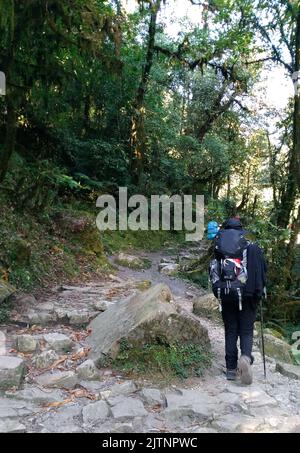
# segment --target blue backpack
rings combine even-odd
[[[212,240],[214,239],[217,234],[219,230],[219,226],[217,222],[215,221],[211,221],[208,223],[207,230],[207,239]]]

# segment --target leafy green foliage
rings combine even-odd
[[[221,223],[228,217],[239,213],[255,240],[264,248],[269,262],[269,286],[270,300],[266,314],[270,320],[299,320],[299,255],[297,247],[293,247],[294,260],[289,260],[291,233],[287,228],[299,201],[299,188],[295,189],[298,178],[294,173],[293,140],[295,128],[293,99],[277,126],[276,144],[271,140],[267,127],[262,124],[260,106],[252,102],[263,65],[261,57],[269,56],[268,65],[278,61],[291,73],[296,60],[296,17],[300,14],[298,2],[283,1],[217,0],[203,8],[201,25],[197,26],[182,18],[179,36],[169,36],[158,19],[150,72],[143,81],[144,70],[149,62],[149,2],[140,2],[141,8],[133,14],[127,14],[114,2],[103,0],[64,0],[18,2],[2,0],[0,7],[0,67],[7,75],[8,96],[0,98],[0,179],[6,175],[0,189],[1,215],[1,264],[15,284],[28,288],[49,273],[48,255],[43,248],[57,247],[58,268],[66,267],[70,276],[76,267],[76,255],[94,253],[89,245],[85,251],[77,239],[66,240],[67,232],[56,230],[54,217],[62,211],[93,211],[97,195],[105,193],[116,194],[119,186],[128,186],[128,193],[157,194],[204,194],[206,202],[206,222],[213,218]],[[157,249],[167,242],[181,243],[181,235],[162,232],[108,232],[103,235],[104,250],[110,252],[120,249],[144,246],[148,250]],[[136,179],[134,147],[133,120],[139,119],[144,143],[138,151],[141,160],[140,173]],[[204,270],[196,277],[200,285],[206,286]],[[30,256],[26,255],[22,242],[29,243]],[[92,244],[96,238],[90,233],[84,240]],[[265,191],[273,192],[270,201],[266,202]],[[137,112],[137,98],[144,99]],[[164,2],[166,10],[173,0]]]
[[[173,377],[179,377],[183,379],[193,376],[201,376],[206,368],[210,366],[211,362],[211,355],[200,347],[192,344],[182,345],[174,344],[170,345],[162,344],[145,344],[142,348],[134,349],[129,348],[125,340],[123,341],[117,358],[112,361],[112,366],[124,372],[145,375],[149,377],[159,376],[164,379],[169,379]]]

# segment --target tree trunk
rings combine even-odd
[[[286,228],[290,221],[291,215],[295,207],[295,202],[300,186],[300,96],[299,98],[300,90],[300,84],[299,84],[295,93],[293,119],[293,143],[289,163],[288,178],[286,188],[281,199],[280,208],[278,215],[278,226],[282,228]],[[296,40],[294,72],[300,72],[300,8],[299,6],[296,22]]]
[[[231,181],[230,174],[228,174],[227,179],[227,193],[226,197],[228,201],[230,199],[231,191]]]
[[[6,135],[4,145],[0,153],[0,183],[2,183],[6,175],[10,159],[14,151],[15,146],[16,132],[16,112],[13,99],[14,97],[10,88],[7,94],[6,102],[7,110],[6,131]]]
[[[137,185],[140,181],[143,173],[146,147],[146,141],[144,124],[145,116],[144,102],[151,69],[153,64],[155,40],[157,19],[157,15],[160,8],[161,0],[155,0],[150,2],[150,13],[151,11],[148,37],[148,41],[146,59],[143,69],[142,76],[138,89],[135,101],[133,106],[134,110],[131,121],[131,140],[130,138],[132,154],[132,170],[134,179]]]
[[[276,180],[275,169],[276,158],[272,150],[272,146],[269,133],[267,133],[268,150],[269,156],[270,177],[270,182],[271,182],[273,198],[274,208],[277,212],[278,208],[278,201]]]
[[[287,286],[288,288],[291,284],[293,279],[292,271],[295,261],[295,251],[298,238],[298,237],[300,233],[300,207],[299,205],[298,211],[297,218],[295,218],[292,224],[291,231],[291,237],[289,243],[287,247],[287,256],[285,264],[286,266],[286,274],[288,277],[288,281]]]

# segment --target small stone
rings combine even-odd
[[[43,303],[39,303],[37,306],[38,310],[40,311],[49,312],[53,312],[54,308],[54,303],[50,302],[45,302]]]
[[[150,288],[152,284],[153,283],[149,280],[146,280],[142,281],[138,281],[135,285],[136,288],[141,291],[144,291]]]
[[[133,381],[128,381],[121,383],[117,383],[113,385],[110,389],[110,395],[111,397],[121,395],[127,395],[133,393],[137,390],[136,386]]]
[[[99,422],[102,420],[106,419],[110,414],[110,409],[108,405],[105,401],[100,401],[93,403],[89,404],[83,408],[82,412],[83,418],[84,423],[87,424]]]
[[[96,380],[101,378],[99,371],[95,365],[93,361],[93,360],[90,359],[85,361],[80,365],[76,368],[76,372],[79,378],[79,379],[88,380]]]
[[[108,401],[108,403],[112,405],[111,410],[114,418],[120,420],[125,420],[137,417],[143,417],[147,415],[147,412],[144,407],[142,402],[138,399],[122,397],[117,397]]]
[[[71,339],[65,335],[64,334],[56,333],[52,333],[44,335],[44,339],[51,348],[58,352],[58,351],[65,352],[69,352],[72,348],[73,344]]]
[[[35,356],[32,361],[35,367],[39,369],[48,368],[59,359],[59,357],[57,353],[53,350],[46,350],[48,351],[44,351],[40,354]]]
[[[30,325],[45,325],[54,323],[57,319],[56,315],[53,313],[42,312],[38,313],[36,312],[32,312],[34,313],[28,313],[25,319]]]
[[[193,303],[193,313],[198,316],[203,316],[209,318],[213,318],[217,319],[220,316],[219,311],[219,307],[218,302],[214,295],[209,293],[207,294],[202,296],[196,299]]]
[[[35,338],[30,335],[21,335],[17,337],[17,348],[20,352],[27,353],[35,352],[38,346],[38,342]]]
[[[116,424],[111,428],[109,432],[112,433],[134,433],[135,431],[133,425],[130,423],[119,423],[117,424]]]
[[[59,321],[66,321],[68,320],[68,316],[69,310],[66,308],[57,307],[59,308],[55,308],[54,312],[56,316]]]
[[[179,269],[179,265],[175,263],[171,264],[167,264],[162,266],[160,270],[161,275],[174,276],[178,273]]]
[[[22,379],[25,372],[25,367],[24,362],[21,358],[17,357],[9,356],[0,356],[0,389],[6,389],[14,387],[19,387]]]
[[[79,311],[72,311],[68,312],[67,317],[68,315],[69,323],[72,325],[81,326],[89,323],[89,313],[78,310]]]
[[[104,300],[100,300],[98,301],[94,301],[92,305],[93,309],[97,310],[95,311],[103,312],[108,309],[109,302]]]
[[[81,381],[80,382],[80,386],[83,387],[96,396],[100,396],[101,392],[101,391],[105,386],[106,385],[102,382],[98,380],[94,381],[88,380],[87,381],[83,380]]]
[[[5,420],[0,420],[0,432],[3,433],[24,433],[26,432],[26,428],[25,425],[22,424],[16,420],[13,420],[8,418]]]
[[[174,264],[174,262],[172,258],[168,257],[169,258],[162,258],[160,261],[160,265],[165,265]]]
[[[134,269],[142,269],[146,266],[144,262],[141,258],[123,253],[119,253],[115,260],[116,263],[122,266],[125,266]]]
[[[65,400],[64,393],[59,390],[50,391],[46,391],[35,387],[29,387],[22,390],[15,392],[6,392],[5,394],[6,396],[15,400],[22,400],[34,403],[41,404],[46,404]]]
[[[46,373],[35,378],[37,384],[44,387],[57,388],[68,388],[66,389],[74,388],[78,382],[76,374],[72,371],[60,371],[56,370],[52,373]]]
[[[276,371],[277,371],[283,375],[289,377],[287,378],[293,379],[300,380],[300,366],[287,364],[278,362],[277,364],[276,362]]]
[[[160,404],[158,405],[163,405],[164,402],[163,399],[161,392],[157,389],[151,388],[143,388],[141,392],[141,396],[146,405],[155,405]]]

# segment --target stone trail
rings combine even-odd
[[[111,275],[100,281],[84,286],[66,286],[57,288],[42,302],[27,296],[23,311],[17,310],[13,313],[11,323],[0,328],[6,339],[5,347],[1,347],[0,364],[0,432],[18,433],[23,432],[41,433],[68,432],[122,433],[133,432],[159,433],[278,432],[300,432],[300,396],[299,367],[279,363],[269,357],[267,361],[267,380],[264,382],[262,360],[257,336],[255,342],[254,383],[250,386],[243,386],[238,382],[226,382],[222,369],[223,359],[223,328],[215,315],[208,319],[199,310],[202,325],[208,329],[214,355],[214,363],[202,378],[194,378],[164,386],[140,379],[135,381],[129,380],[107,368],[98,369],[90,359],[87,338],[89,333],[86,329],[88,322],[112,304],[127,297],[142,288],[148,286],[148,281],[166,283],[171,288],[175,301],[191,312],[195,301],[204,292],[173,276],[158,272],[158,264],[163,257],[167,263],[170,257],[159,254],[149,254],[144,256],[153,262],[151,269],[141,270],[120,268],[119,277]]]

